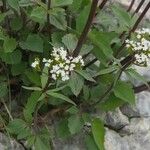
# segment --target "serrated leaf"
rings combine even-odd
[[[108,111],[112,111],[121,106],[125,103],[124,101],[117,97],[113,94],[111,94],[107,100],[106,102],[100,104],[100,106],[99,106],[101,110]]]
[[[35,84],[35,86],[41,86],[40,75],[35,71],[28,69],[30,70],[26,70],[25,72],[25,76],[26,75],[30,82]]]
[[[32,10],[32,11],[30,16],[32,20],[39,23],[44,24],[46,20],[46,14],[47,16],[46,10],[43,9],[45,8],[38,6],[36,7]]]
[[[70,52],[74,52],[72,51],[76,48],[77,42],[78,41],[75,35],[71,34],[66,34],[62,39],[62,41]]]
[[[96,76],[107,74],[115,71],[120,68],[118,67],[120,66],[110,66],[109,68],[103,69],[98,72],[93,76],[96,77],[98,77]]]
[[[75,96],[78,96],[80,93],[82,89],[84,84],[84,80],[81,76],[74,72],[74,74],[73,72],[69,81],[69,85],[71,89],[71,90]]]
[[[123,101],[127,102],[131,104],[135,104],[135,96],[134,91],[131,85],[127,83],[122,81],[123,82],[119,81],[121,82],[118,82],[113,91],[114,91],[115,96],[121,99],[121,100],[125,100]]]
[[[12,52],[16,49],[17,45],[17,43],[15,39],[13,38],[6,37],[4,41],[3,48],[4,48],[4,52],[9,53],[7,52]]]
[[[88,5],[84,7],[84,8],[80,13],[76,20],[76,29],[80,34],[82,32],[86,24],[90,10],[91,4]]]
[[[66,18],[65,15],[66,15],[64,9],[60,8],[62,9],[55,9],[57,8],[53,9],[50,11],[50,20],[51,24],[55,26],[57,28],[62,30],[66,30],[67,24]]]
[[[94,50],[101,51],[102,51],[108,59],[112,59],[113,57],[113,52],[110,46],[111,43],[110,40],[107,36],[103,36],[105,35],[100,33],[101,32],[95,31],[91,31],[88,36],[94,45],[95,45],[100,49],[93,49],[94,52]],[[108,35],[109,37],[109,34]]]
[[[97,118],[93,120],[92,123],[92,132],[95,142],[97,145],[99,149],[100,150],[104,150],[104,141],[105,131],[104,126],[102,122],[102,121]]]
[[[20,50],[16,50],[11,53],[1,53],[0,57],[3,59],[1,60],[8,64],[18,64],[21,60],[22,56],[22,52],[21,54]]]
[[[47,94],[51,96],[65,101],[74,105],[76,105],[71,99],[64,95],[59,93],[55,93],[50,90],[45,92],[47,93]]]
[[[30,97],[29,97],[26,105],[24,111],[24,116],[26,120],[26,121],[31,122],[32,122],[32,114],[35,110],[35,108],[38,102],[39,97],[41,96],[41,92],[39,92],[35,91],[31,93]]]
[[[122,8],[119,6],[116,5],[112,7],[112,10],[114,14],[118,17],[119,21],[122,21],[128,28],[130,26],[131,18],[131,17],[126,10]]]
[[[81,119],[78,115],[72,115],[72,116],[68,118],[68,126],[71,134],[74,134],[78,132],[82,129],[83,125],[83,121]]]
[[[92,75],[88,72],[85,70],[77,70],[75,71],[87,80],[92,82],[96,82],[92,77]]]
[[[62,6],[71,5],[73,2],[73,0],[52,0],[51,3],[51,7],[58,7]]]
[[[57,125],[56,128],[56,132],[58,137],[63,139],[67,138],[70,134],[68,126],[68,120],[66,119],[61,120]]]
[[[14,9],[18,12],[19,12],[19,0],[7,0],[8,4]]]
[[[28,137],[32,134],[31,133],[28,127],[27,126],[25,121],[21,119],[14,119],[13,121],[9,122],[8,126],[7,127],[7,128],[9,132],[14,134],[17,135],[17,139],[23,139]]]
[[[21,49],[22,47],[23,49],[32,51],[42,53],[43,51],[43,41],[41,37],[37,34],[32,34],[28,35],[28,36],[25,42],[20,42]]]

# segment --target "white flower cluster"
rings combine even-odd
[[[31,68],[32,67],[37,69],[41,67],[38,66],[40,65],[40,61],[39,58],[35,58],[35,61],[31,64]]]
[[[135,53],[135,55],[136,63],[140,65],[144,65],[146,66],[150,65],[149,63],[150,61],[150,29],[148,29],[142,28],[142,29],[135,32],[136,34],[136,36],[134,40],[130,40],[128,39],[124,42],[126,42],[126,47],[130,50]]]
[[[77,69],[81,69],[84,64],[84,60],[83,62],[82,56],[78,55],[80,56],[75,57],[69,56],[67,55],[67,51],[62,47],[58,48],[53,48],[52,55],[51,53],[51,58],[49,59],[43,58],[42,62],[43,62],[45,67],[49,67],[50,68],[50,72],[52,79],[56,80],[59,79],[63,81],[69,80],[70,74],[73,71]],[[31,66],[35,68],[37,64],[37,60],[34,61],[36,62],[33,62]],[[39,66],[39,63],[38,64]]]

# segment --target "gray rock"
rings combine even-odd
[[[136,105],[137,109],[141,116],[150,117],[150,92],[146,91],[144,91],[138,94],[137,95],[137,100]]]
[[[150,131],[145,131],[139,130],[142,132],[135,132],[132,134],[121,137],[123,136],[121,136],[117,133],[111,130],[106,129],[108,130],[106,130],[105,139],[105,149],[108,150],[149,150],[150,148]],[[141,125],[143,125],[142,123]]]
[[[14,140],[12,139],[10,139],[5,135],[1,133],[0,134],[0,150],[24,150],[24,148],[18,143]]]
[[[125,130],[130,134],[141,133],[139,134],[144,133],[150,131],[150,118],[133,118],[130,120],[130,124],[124,127],[123,130]]]
[[[106,115],[105,120],[106,125],[110,126],[115,129],[120,129],[125,126],[129,124],[129,122],[128,118],[124,115],[122,113],[119,108],[117,109],[116,110],[112,112],[108,112]]]
[[[130,118],[136,117],[140,117],[140,113],[139,113],[137,108],[128,104],[124,105],[120,108],[120,109],[123,114]]]

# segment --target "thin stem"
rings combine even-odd
[[[149,90],[149,88],[147,85],[144,84],[133,88],[134,89],[134,93],[139,93],[143,91]],[[148,82],[148,84],[150,87],[150,82]]]
[[[48,30],[51,36],[51,28],[50,19],[50,15],[51,14],[47,13],[47,18]],[[47,9],[47,11],[49,11],[51,6],[51,0],[48,0]],[[51,37],[50,36],[50,38],[51,38]]]
[[[8,114],[10,119],[13,120],[13,118],[10,111],[9,110],[3,98],[1,98],[1,100]]]
[[[100,3],[99,8],[100,10],[103,9],[103,8],[106,4],[108,0],[103,0],[101,4]]]
[[[87,22],[84,28],[82,34],[81,32],[81,36],[80,36],[76,47],[73,53],[74,58],[75,57],[79,55],[77,54],[79,54],[83,44],[85,42],[86,38],[91,26],[95,15],[98,2],[98,0],[93,0],[91,7],[91,8]]]
[[[85,65],[84,68],[85,69],[93,64],[97,61],[97,58],[94,59]]]
[[[132,18],[136,13],[140,12],[139,11],[143,5],[145,1],[146,0],[141,0],[141,1],[132,15]]]
[[[129,35],[136,30],[138,26],[148,11],[150,7],[150,0],[149,2],[139,17],[131,30],[130,29]]]
[[[110,86],[106,91],[100,98],[100,99],[92,104],[92,106],[94,106],[101,102],[101,103],[104,102],[105,98],[111,93],[116,84],[120,78],[124,70],[130,66],[134,59],[130,59],[132,60],[128,61],[124,64],[123,64],[121,69],[119,70],[117,75],[115,79]]]
[[[135,2],[135,0],[132,0],[127,11],[128,12],[130,12]]]

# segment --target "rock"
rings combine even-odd
[[[150,118],[133,118],[130,120],[130,124],[124,127],[123,130],[126,130],[129,134],[142,133],[150,131]]]
[[[144,91],[142,92],[137,94],[137,100],[136,105],[137,109],[141,116],[150,117],[150,92],[146,91]]]
[[[120,108],[120,109],[123,114],[130,118],[136,117],[140,117],[140,113],[139,113],[137,108],[128,104],[124,105]]]
[[[108,112],[106,115],[105,120],[106,125],[110,126],[115,129],[120,129],[125,126],[129,124],[129,122],[128,118],[124,115],[122,113],[119,108],[117,109],[116,110],[112,112]]]
[[[24,148],[18,143],[14,140],[13,139],[9,139],[8,137],[1,133],[0,134],[0,150],[24,150]]]
[[[105,139],[105,149],[108,150],[149,150],[150,148],[150,130],[146,131],[140,130],[142,132],[135,132],[129,135],[123,136],[123,137],[119,135],[119,134],[114,131],[108,129],[106,130]]]
[[[114,131],[107,129],[106,130],[105,139],[104,146],[105,144],[105,149],[108,150],[129,150],[129,146],[127,140],[126,140],[119,135],[119,134]]]

